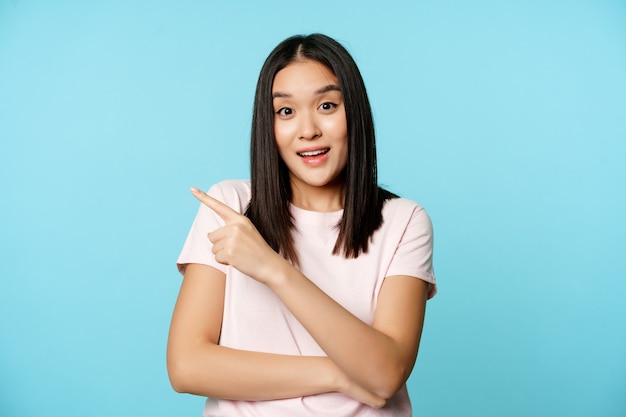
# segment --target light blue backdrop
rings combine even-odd
[[[359,63],[373,103],[378,135],[381,184],[426,206],[435,224],[439,295],[429,303],[420,356],[409,384],[416,416],[626,416],[626,207],[626,2],[617,0],[537,1],[306,2],[113,1],[107,2],[0,0],[0,417],[63,416],[200,416],[203,399],[174,393],[166,380],[165,347],[169,321],[180,281],[174,263],[198,206],[187,190],[190,185],[206,188],[220,179],[248,177],[248,140],[254,85],[263,60],[277,42],[294,33],[324,32],[343,42]]]

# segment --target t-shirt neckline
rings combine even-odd
[[[296,223],[316,224],[318,225],[327,224],[330,226],[336,226],[343,216],[343,209],[337,211],[327,212],[321,212],[308,210],[298,207],[291,203],[289,204],[290,212],[293,218]]]

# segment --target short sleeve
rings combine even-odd
[[[225,274],[227,270],[227,266],[219,263],[216,261],[212,252],[212,243],[208,238],[208,234],[223,226],[224,222],[219,216],[201,203],[184,244],[181,252],[177,260],[177,266],[180,273],[184,274],[186,265],[192,263],[207,265],[216,268]],[[209,195],[224,203],[240,213],[243,213],[249,201],[249,186],[247,182],[241,181],[229,180],[213,185],[207,193]]]
[[[399,275],[406,275],[419,278],[429,283],[429,287],[428,298],[432,298],[437,292],[433,263],[433,227],[430,218],[424,209],[416,204],[412,212],[386,275],[388,276]]]

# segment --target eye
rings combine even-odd
[[[328,111],[332,110],[337,107],[337,104],[330,102],[325,102],[320,105],[320,110]]]
[[[292,115],[293,113],[293,109],[286,107],[282,107],[276,111],[276,114],[281,117],[288,117]]]

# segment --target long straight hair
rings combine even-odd
[[[382,224],[382,207],[385,201],[396,196],[378,187],[374,124],[371,109],[363,79],[354,60],[343,46],[330,37],[320,34],[313,34],[306,36],[293,36],[283,41],[270,53],[260,72],[255,95],[251,137],[251,198],[246,214],[270,246],[296,265],[298,260],[291,235],[293,223],[289,208],[292,195],[288,169],[279,154],[274,135],[274,114],[272,100],[272,89],[275,75],[292,62],[307,60],[317,61],[330,69],[337,78],[345,106],[348,137],[348,159],[343,176],[345,195],[343,216],[338,225],[339,233],[332,254],[342,254],[347,258],[354,258],[367,251],[370,237]]]

